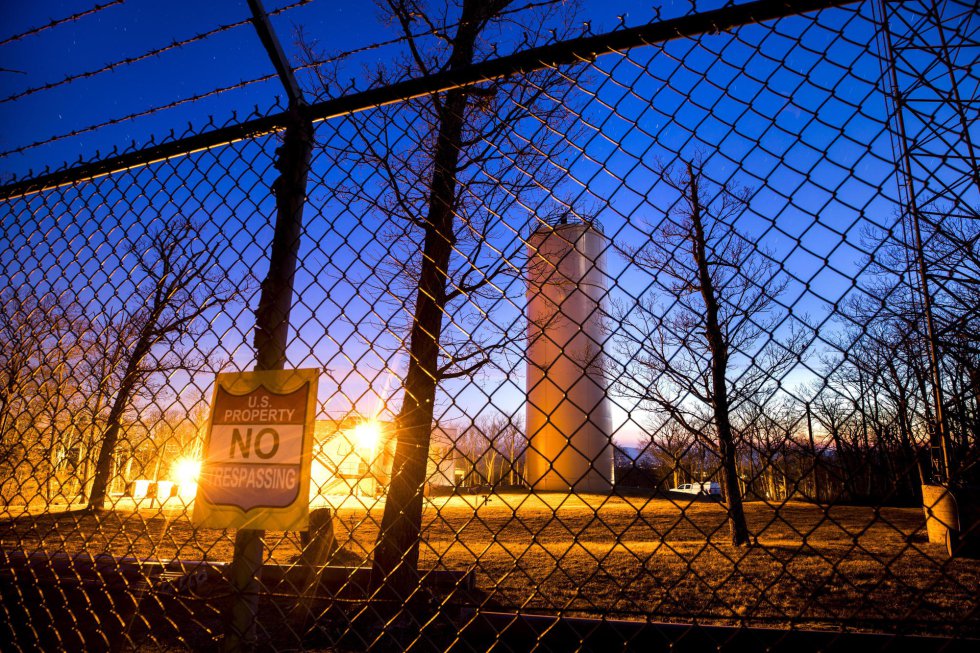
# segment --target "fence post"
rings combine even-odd
[[[301,533],[302,550],[298,562],[304,573],[299,598],[293,612],[294,621],[305,631],[309,628],[309,624],[315,615],[312,606],[324,572],[336,547],[336,543],[333,524],[333,511],[329,508],[318,508],[310,511],[308,530]]]
[[[293,288],[302,228],[302,213],[305,201],[307,179],[312,147],[312,124],[294,110],[294,120],[286,130],[283,144],[277,151],[276,167],[281,173],[272,187],[276,197],[277,217],[271,250],[269,271],[262,283],[260,300],[256,312],[256,325],[254,343],[256,354],[256,370],[280,370],[285,364],[290,311],[293,299]],[[263,558],[263,530],[241,529],[236,533],[235,552],[230,572],[235,604],[223,647],[224,651],[237,651],[249,647],[254,640],[255,619],[258,605],[259,576]]]
[[[260,0],[248,0],[254,26],[289,97],[288,121],[282,145],[277,149],[275,165],[280,174],[271,187],[276,198],[277,215],[270,255],[269,271],[261,286],[260,302],[255,312],[256,322],[254,341],[256,357],[256,370],[281,370],[285,367],[290,312],[293,301],[293,289],[302,229],[302,218],[313,139],[313,125],[305,114],[306,104],[295,78]],[[229,652],[251,648],[254,643],[265,532],[257,529],[239,529],[236,535],[234,558],[231,566],[230,577],[234,599],[232,615],[223,644],[223,650]]]

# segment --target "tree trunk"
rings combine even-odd
[[[967,367],[971,392],[971,397],[973,401],[973,418],[969,421],[975,440],[980,432],[980,405],[980,368],[970,362]]]
[[[830,418],[833,422],[829,427],[831,437],[834,444],[838,464],[839,476],[841,483],[841,490],[847,500],[854,500],[856,493],[852,485],[853,481],[850,462],[851,457],[843,440],[840,427],[834,420],[837,418]]]
[[[719,322],[719,307],[707,261],[706,238],[702,222],[697,178],[692,166],[689,162],[688,169],[690,182],[693,252],[698,270],[701,294],[706,308],[705,323],[706,333],[711,353],[711,376],[713,413],[718,434],[725,498],[728,505],[728,518],[732,544],[740,547],[749,543],[749,535],[744,513],[736,463],[736,451],[730,418],[727,382],[728,359],[729,353],[722,326]]]
[[[899,432],[900,463],[903,486],[902,494],[912,500],[916,495],[917,480],[913,475],[915,471],[915,452],[912,443],[912,429],[910,415],[908,392],[893,361],[889,360],[888,367],[894,389],[892,392],[896,406],[897,419]]]
[[[87,509],[91,511],[100,511],[104,509],[111,475],[111,464],[120,433],[123,414],[130,401],[132,393],[136,385],[137,371],[146,352],[143,343],[137,343],[134,352],[127,365],[125,375],[111,407],[95,467],[91,491],[89,495]]]
[[[374,555],[372,585],[377,590],[384,589],[383,598],[406,600],[416,586],[424,482],[433,421],[435,392],[438,381],[439,346],[443,322],[449,262],[455,240],[454,220],[457,189],[457,172],[468,93],[464,88],[448,91],[438,111],[438,128],[433,161],[434,165],[426,219],[421,273],[410,340],[410,359],[405,381],[403,403],[396,420],[398,434],[391,480]],[[472,64],[476,39],[488,9],[479,0],[466,0],[449,63],[449,70],[458,70]]]
[[[819,473],[819,459],[816,448],[812,420],[812,416],[810,404],[806,403],[806,415],[808,436],[810,448],[810,453],[812,457],[812,467],[811,471],[813,479],[813,490],[814,500],[817,504],[821,502],[821,497]]]

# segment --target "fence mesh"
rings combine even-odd
[[[412,46],[363,100],[314,123],[288,321],[285,366],[318,370],[309,531],[264,531],[255,623],[239,635],[246,646],[355,650],[571,650],[597,646],[888,648],[899,634],[927,650],[955,649],[980,636],[977,431],[980,373],[976,324],[980,182],[975,152],[980,26],[971,2],[859,2],[717,27],[737,6],[675,18],[669,35],[626,47],[611,36],[526,36],[509,71],[479,72],[495,56],[493,3],[466,3],[456,20],[426,24],[445,39],[423,40],[424,20],[400,2],[391,5]],[[216,374],[261,368],[255,332],[290,167],[285,119],[273,129],[93,177],[24,179],[4,185],[0,377],[0,632],[16,649],[203,648],[224,640],[243,591],[231,578],[236,532],[192,523]],[[301,49],[304,91],[311,98],[337,97],[339,69],[310,42]],[[399,92],[399,81],[472,71],[475,81],[420,94]],[[558,65],[521,53],[541,44],[573,53],[589,37],[607,45]],[[521,10],[551,20],[563,9],[534,2]]]

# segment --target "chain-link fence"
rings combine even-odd
[[[444,16],[396,1],[388,7],[405,51],[358,92],[346,86],[337,62],[299,34],[301,60],[287,67],[262,12],[255,18],[290,97],[286,107],[3,185],[0,426],[0,633],[14,649],[201,648],[209,646],[354,650],[801,649],[967,648],[980,634],[980,470],[977,465],[980,376],[977,129],[980,23],[972,2],[757,2],[696,10],[601,34],[573,31],[563,5],[466,2]],[[308,531],[220,530],[194,524],[191,512],[210,469],[204,449],[217,372],[318,369]]]

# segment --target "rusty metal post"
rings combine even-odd
[[[277,215],[268,274],[262,283],[261,296],[256,312],[256,327],[254,341],[256,356],[256,370],[280,370],[285,366],[290,311],[293,299],[293,287],[302,227],[302,216],[312,143],[312,125],[298,116],[296,124],[287,128],[283,145],[279,148],[276,166],[281,174],[273,186],[276,195]],[[240,529],[236,535],[235,555],[231,569],[231,580],[236,599],[228,632],[226,636],[224,650],[236,651],[248,646],[254,638],[254,623],[258,600],[258,576],[262,563],[264,530]]]
[[[282,145],[277,149],[275,167],[281,173],[272,186],[276,201],[277,214],[270,256],[269,272],[261,284],[260,300],[255,312],[256,322],[254,341],[256,357],[256,370],[281,370],[285,367],[290,315],[302,228],[302,219],[313,140],[313,126],[306,114],[306,104],[260,0],[249,0],[255,27],[289,96],[289,119]],[[264,553],[264,530],[240,528],[236,535],[234,558],[230,570],[230,578],[234,599],[231,616],[222,649],[227,652],[247,650],[254,646],[256,618],[259,600],[260,576]]]

